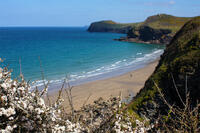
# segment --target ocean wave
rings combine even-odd
[[[138,53],[135,55],[142,55],[142,53]]]
[[[115,62],[109,65],[102,66],[98,68],[94,69],[90,71],[83,71],[78,73],[70,74],[68,78],[69,83],[70,82],[74,82],[77,81],[78,83],[78,80],[82,80],[93,77],[109,73],[113,71],[116,71],[120,69],[126,69],[126,67],[133,67],[133,68],[137,66],[141,66],[149,63],[153,61],[159,57],[163,52],[163,50],[162,49],[158,49],[154,51],[153,52],[148,54],[139,53],[135,54],[139,56],[140,57],[135,57],[128,59],[123,59]],[[32,86],[32,87],[41,86],[48,83],[48,82],[51,84],[58,84],[63,83],[63,82],[65,78],[62,78],[58,80],[49,80],[51,81],[43,80],[35,81],[35,82]]]

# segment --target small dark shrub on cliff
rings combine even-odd
[[[191,97],[189,92],[187,92],[187,86],[185,87],[186,91],[185,92],[185,101],[183,101],[183,99],[179,93],[179,92],[177,88],[175,84],[175,86],[177,93],[178,96],[182,104],[182,106],[174,104],[170,104],[165,98],[163,93],[162,93],[160,88],[159,88],[155,82],[154,82],[163,101],[168,107],[169,109],[167,115],[161,115],[158,119],[154,129],[155,130],[163,132],[169,132],[188,133],[196,133],[200,132],[200,105],[197,100],[197,104],[195,105],[191,104]],[[187,85],[187,82],[186,84]]]

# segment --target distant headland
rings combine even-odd
[[[185,23],[191,19],[190,17],[178,17],[170,15],[164,14],[158,14],[148,17],[145,21],[136,23],[117,23],[113,21],[109,20],[107,21],[103,21],[95,22],[90,25],[88,29],[89,32],[104,32],[121,33],[128,34],[126,35],[128,36],[117,39],[114,40],[132,42],[145,43],[150,44],[148,43],[155,44],[168,44],[176,33]]]

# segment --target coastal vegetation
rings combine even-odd
[[[170,15],[164,14],[157,14],[159,15],[154,15],[147,18],[145,21],[137,23],[123,24],[118,23],[111,21],[103,21],[92,23],[88,29],[89,32],[109,32],[122,33],[126,33],[128,37],[123,37],[119,39],[115,39],[121,41],[136,42],[145,43],[164,44],[168,44],[176,33],[187,21],[191,19],[192,18],[186,17],[178,17]]]
[[[167,46],[154,72],[146,82],[144,86],[128,105],[122,102],[121,96],[112,98],[106,101],[101,98],[95,101],[93,105],[85,105],[79,110],[74,110],[73,105],[73,98],[71,94],[72,87],[64,80],[63,85],[60,90],[58,97],[55,103],[51,103],[49,99],[46,103],[43,98],[48,96],[48,84],[44,83],[44,87],[41,91],[36,88],[31,88],[30,83],[25,81],[23,76],[21,73],[18,79],[11,79],[11,72],[1,61],[0,74],[0,132],[6,133],[13,132],[52,132],[56,133],[65,132],[93,132],[97,133],[106,132],[114,132],[118,133],[137,132],[200,132],[200,106],[199,102],[200,98],[200,33],[200,17],[195,17],[188,21],[175,35],[171,41]],[[68,100],[71,108],[71,112],[66,112],[65,109],[61,104],[63,100]],[[153,16],[154,19],[146,19],[150,22],[157,21]],[[68,97],[66,98],[62,97],[62,93],[66,93]],[[108,24],[112,24],[115,22],[109,21]],[[173,30],[168,34],[173,34]],[[65,89],[65,84],[69,85]],[[156,23],[151,25],[156,26]]]
[[[127,109],[135,111],[142,116],[147,117],[152,120],[158,119],[162,115],[171,115],[170,111],[174,108],[182,111],[187,113],[181,115],[190,115],[188,113],[193,116],[192,119],[187,119],[190,124],[185,126],[184,130],[188,132],[199,132],[199,105],[198,101],[200,100],[200,83],[199,85],[200,79],[199,77],[200,73],[200,17],[195,17],[184,25],[182,29],[176,34],[169,45],[167,45],[166,49],[159,62],[159,63],[154,72],[146,82],[144,86],[134,99],[132,103],[128,107]],[[195,127],[190,125],[192,123],[194,124],[195,119],[198,120],[196,129]],[[176,118],[178,114],[175,113],[175,116],[172,115],[170,119]],[[176,128],[177,130],[180,126],[180,122]],[[191,111],[192,110],[197,110],[197,112],[195,113]],[[175,119],[179,122],[180,120]],[[189,107],[187,107],[190,102]],[[190,110],[191,112],[186,112]]]
[[[111,20],[106,20],[108,21],[103,21],[95,22],[90,25],[88,29],[89,32],[106,32],[121,33],[126,33],[133,27],[139,26],[142,23],[125,23],[127,24],[121,23],[117,23]]]
[[[38,90],[38,88],[31,88],[30,83],[25,81],[23,75],[21,74],[18,79],[11,80],[11,71],[9,70],[1,64],[2,66],[0,70],[0,133],[23,132],[59,133],[69,132],[72,133],[88,133],[93,132],[97,133],[106,132],[119,132],[123,131],[130,132],[144,130],[144,124],[135,117],[124,116],[124,113],[122,113],[123,106],[120,97],[113,97],[106,101],[101,98],[95,101],[93,105],[83,105],[80,110],[74,110],[73,105],[73,99],[71,96],[71,89],[72,89],[68,83],[64,82],[60,90],[56,101],[52,103],[49,98],[46,103],[43,97],[48,97],[48,84],[45,84],[43,90]],[[66,112],[61,103],[65,100],[69,100],[71,109],[71,112]],[[62,97],[62,93],[66,92],[68,96],[67,98]],[[132,120],[139,126],[132,127]],[[68,84],[68,88],[64,88],[65,83]]]

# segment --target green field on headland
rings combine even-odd
[[[123,41],[134,42],[145,43],[164,44],[168,44],[177,31],[189,20],[192,18],[188,17],[178,17],[170,15],[164,14],[160,14],[148,17],[145,21],[136,23],[128,23],[126,24],[118,23],[111,21],[101,21],[92,23],[88,29],[89,32],[109,32],[122,33],[126,33],[128,37],[124,37],[116,40]]]

